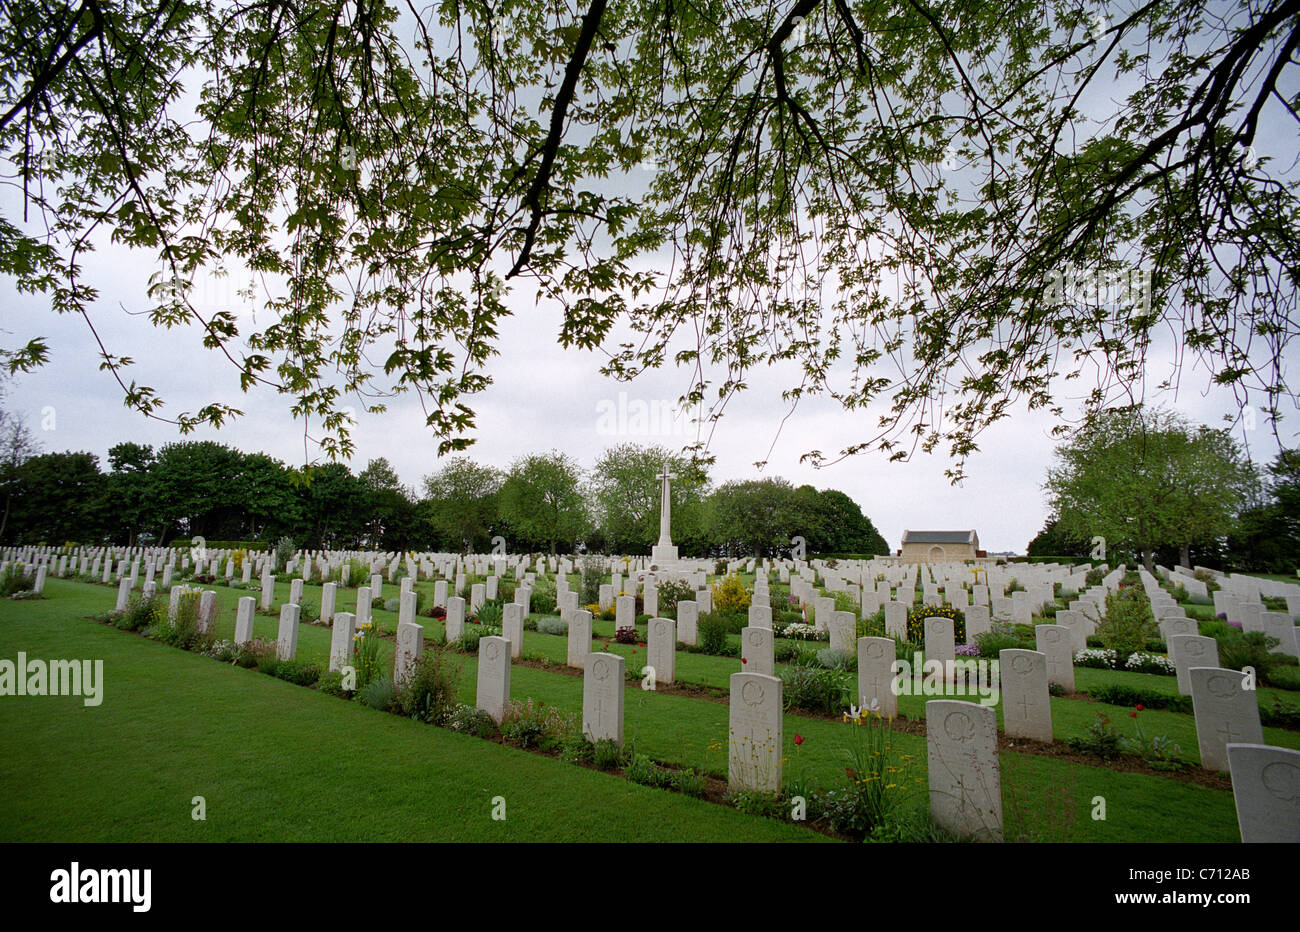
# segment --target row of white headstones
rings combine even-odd
[[[1181,694],[1191,694],[1203,767],[1231,771],[1243,840],[1300,840],[1295,790],[1300,784],[1300,752],[1264,745],[1258,707],[1250,676],[1218,667],[1217,642],[1195,634],[1195,621],[1183,616],[1154,578],[1142,571],[1143,583],[1166,635]],[[937,821],[964,834],[999,838],[1002,826],[996,742],[996,716],[991,708],[962,701],[934,700],[926,703],[929,742],[931,807]],[[756,582],[748,627],[741,632],[745,670],[731,676],[730,781],[735,788],[774,792],[781,788],[782,730],[781,680],[776,674],[767,581],[762,575]],[[1065,624],[1035,626],[1038,650],[1006,650],[999,656],[1004,704],[1004,732],[1010,737],[1051,742],[1050,683],[1073,689],[1073,656],[1094,622],[1086,608],[1104,606],[1104,585],[1073,604]],[[568,665],[585,670],[583,728],[589,738],[622,741],[625,660],[615,654],[590,652],[591,613],[576,609],[576,598],[560,575],[561,615],[568,624]],[[834,598],[814,596],[817,625],[829,630],[832,648],[857,649],[859,706],[891,718],[897,711],[894,638],[854,638],[857,613],[831,610]],[[500,723],[508,705],[510,660],[520,656],[530,589],[522,584],[504,613],[502,635],[479,641],[478,706]],[[703,589],[697,601],[680,601],[678,621],[652,617],[647,630],[649,683],[673,683],[677,642],[695,643],[694,622],[709,590]],[[322,586],[322,621],[333,624],[330,669],[341,670],[351,659],[356,628],[366,622],[383,581],[380,577],[358,590],[357,613],[334,613],[335,583]],[[393,681],[402,683],[423,650],[423,627],[414,622],[416,599],[409,576],[402,580]],[[952,620],[936,617],[925,619],[925,657],[944,666],[946,685],[969,673],[956,658]],[[293,579],[289,601],[281,608],[276,652],[282,660],[295,657],[303,579]],[[185,592],[199,593],[199,625],[206,629],[216,618],[216,592],[172,586],[169,609],[173,618]],[[445,596],[446,580],[434,601],[446,600],[448,641],[460,637],[467,607],[464,598]],[[235,643],[251,640],[257,600],[247,596],[238,602]],[[884,604],[889,627],[905,629],[907,604],[893,600]],[[616,626],[633,624],[635,596],[617,596]],[[495,577],[474,586],[469,611],[484,598],[495,598]],[[269,610],[276,577],[262,573],[261,608]],[[132,577],[124,575],[119,588],[118,609],[129,596]],[[36,587],[43,588],[45,564],[36,568]],[[646,600],[653,599],[654,577],[645,586]]]
[[[1258,705],[1249,676],[1218,667],[1217,642],[1196,634],[1169,634],[1180,692],[1191,695],[1203,767],[1231,772],[1243,840],[1300,840],[1292,790],[1300,768],[1300,751],[1264,745]],[[926,702],[931,811],[937,822],[963,835],[1000,838],[1002,825],[996,714],[992,708],[952,699]],[[741,632],[743,670],[730,677],[729,781],[733,788],[776,793],[782,786],[783,728],[782,680],[776,675],[770,607],[753,604],[750,625]],[[1049,684],[1073,691],[1074,628],[1044,624],[1035,627],[1038,650],[1003,650],[999,657],[1004,732],[1010,737],[1046,742],[1053,740]],[[591,652],[591,612],[565,607],[561,611],[568,624],[568,665],[584,671],[583,730],[590,740],[610,739],[622,746],[626,661],[621,655]],[[506,606],[502,635],[480,639],[476,705],[500,724],[510,706],[510,662],[521,654],[526,606],[518,602]],[[896,643],[892,637],[857,637],[858,707],[891,719],[897,714]],[[974,662],[956,658],[953,620],[934,616],[925,620],[925,657],[943,666],[945,686],[961,691],[975,678]],[[640,671],[643,686],[674,682],[679,622],[653,617],[648,624],[646,666]],[[393,679],[401,684],[423,649],[424,628],[414,622],[415,594],[407,589],[401,597]],[[330,669],[341,670],[351,657],[356,615],[335,614]],[[279,654],[289,659],[297,649],[297,605],[288,604],[281,609]],[[448,640],[458,638],[465,608],[464,599],[449,599]],[[250,637],[254,599],[241,599],[236,641]],[[832,637],[855,620],[852,612],[834,612],[830,622]],[[619,615],[631,610],[632,596],[621,596]],[[766,585],[758,585],[753,599],[766,601]]]

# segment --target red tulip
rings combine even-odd
[[[1136,707],[1135,707],[1137,711],[1144,711],[1144,706],[1141,704],[1137,704]]]
[[[1137,717],[1137,713],[1135,712],[1132,712],[1128,713],[1130,717],[1136,718]]]
[[[798,746],[803,744],[805,739],[801,736],[795,733],[794,740],[794,745]]]

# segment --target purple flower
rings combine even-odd
[[[1228,621],[1228,625],[1239,629],[1242,628],[1242,623],[1235,621]]]
[[[979,650],[978,645],[974,644],[964,644],[956,647],[955,654],[960,656],[975,657],[981,656]]]

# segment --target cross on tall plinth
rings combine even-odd
[[[662,473],[657,476],[661,483],[660,532],[658,544],[652,548],[652,561],[661,568],[665,564],[678,562],[678,549],[672,544],[670,531],[671,521],[671,505],[670,480],[678,477],[669,471],[669,464],[665,462]]]

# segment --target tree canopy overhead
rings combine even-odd
[[[773,361],[794,363],[789,400],[822,393],[863,414],[862,440],[813,461],[875,448],[897,457],[946,444],[958,479],[980,431],[1019,404],[1062,408],[1056,377],[1096,367],[1089,407],[1113,400],[1116,388],[1179,375],[1149,371],[1147,348],[1164,328],[1219,383],[1264,394],[1270,412],[1289,394],[1281,358],[1296,329],[1296,192],[1288,161],[1270,159],[1265,126],[1294,148],[1300,4],[1294,0],[986,3],[842,0],[531,0],[499,4],[197,0],[16,0],[0,10],[0,145],[23,208],[0,213],[0,269],[63,313],[83,314],[128,405],[188,429],[240,415],[229,393],[173,416],[94,324],[99,288],[81,274],[85,253],[105,237],[160,257],[150,293],[132,304],[160,326],[188,325],[233,367],[232,385],[280,390],[327,455],[350,455],[349,398],[378,411],[394,393],[418,393],[443,453],[467,446],[505,310],[503,288],[526,282],[564,308],[563,344],[608,352],[605,372],[624,379],[672,361],[695,375],[682,400],[715,413]],[[212,268],[250,275],[256,324],[196,299],[191,283]],[[27,334],[0,361],[27,370],[49,358],[47,342]]]

